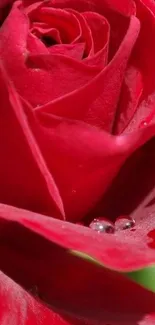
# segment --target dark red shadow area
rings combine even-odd
[[[92,324],[113,325],[121,324],[132,325],[138,325],[143,316],[154,311],[155,301],[155,297],[153,293],[147,291],[133,283],[120,274],[101,267],[78,258],[67,251],[51,243],[40,236],[35,234],[16,223],[1,221],[0,232],[0,268],[2,271],[27,290],[31,292],[36,285],[38,297],[35,298],[43,300],[45,304],[50,305],[58,310],[80,316],[82,320],[78,320],[73,324]],[[88,320],[86,322],[82,321],[83,317]]]

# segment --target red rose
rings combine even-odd
[[[121,273],[140,269],[155,263],[155,144],[155,48],[154,44],[155,32],[155,5],[153,0],[51,0],[36,2],[32,0],[12,1],[1,0],[0,9],[0,140],[0,257],[0,324],[23,325],[98,325],[151,325],[155,323],[155,294],[130,280]],[[76,250],[93,257],[106,268],[101,267],[74,256],[68,250]]]

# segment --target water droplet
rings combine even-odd
[[[135,226],[135,219],[134,221],[131,217],[127,216],[121,216],[117,218],[115,222],[115,229],[118,230],[124,230],[129,229]]]
[[[39,72],[41,70],[38,68],[34,68],[35,73],[36,72]]]
[[[91,229],[97,231],[99,233],[106,233],[113,234],[115,230],[114,227],[114,226],[111,222],[106,219],[101,217],[102,218],[97,218],[92,221],[89,226]]]

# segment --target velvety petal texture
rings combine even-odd
[[[155,325],[155,294],[129,279],[124,273],[155,265],[155,92],[155,50],[154,46],[155,28],[155,4],[153,0],[82,0],[50,0],[46,1],[24,0],[14,1],[0,0],[0,257],[0,325],[10,325]],[[105,227],[96,231],[91,225],[97,219],[111,223],[112,231]],[[74,255],[91,256],[96,262],[94,264]],[[123,228],[117,226],[118,221],[123,218],[128,221]]]
[[[48,241],[41,237],[11,221],[15,220],[20,223],[24,220],[25,224],[28,219],[28,212],[0,205],[0,216],[3,218],[0,222],[1,242],[0,249],[1,257],[0,267],[5,273],[24,288],[28,293],[4,275],[0,276],[0,293],[7,287],[3,294],[3,303],[6,313],[2,314],[7,317],[13,315],[12,310],[17,311],[16,316],[17,323],[23,318],[23,324],[36,323],[41,320],[43,324],[49,324],[50,320],[54,324],[88,324],[92,325],[101,324],[105,324],[117,325],[123,322],[128,325],[136,325],[147,324],[148,319],[154,320],[154,310],[155,298],[154,294],[142,288],[120,274],[82,260],[52,243],[49,236],[51,219],[37,215],[30,216],[32,222],[34,222],[34,218],[44,220],[44,230],[49,219],[47,234],[48,234]],[[10,215],[10,222],[4,222],[4,217]],[[14,263],[14,268],[10,268],[10,263]],[[33,294],[35,299],[29,296]]]
[[[52,212],[55,204],[59,206],[58,211],[63,213],[63,205],[56,185],[46,165],[34,138],[30,129],[28,128],[26,118],[23,114],[18,96],[16,94],[13,90],[12,85],[8,83],[7,88],[6,87],[4,79],[8,80],[1,65],[0,85],[1,91],[1,98],[0,141],[0,149],[1,153],[0,166],[1,183],[0,192],[1,202],[9,202],[15,205],[22,206],[29,206],[30,209],[34,210],[38,209],[38,210],[42,209],[42,212],[46,213],[46,208],[50,209],[52,203]],[[31,187],[30,178],[33,178],[34,187]],[[14,133],[14,137],[12,137],[12,133]],[[38,201],[40,202],[38,206]]]

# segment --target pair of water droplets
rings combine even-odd
[[[116,219],[115,223],[113,223],[106,219],[102,217],[97,218],[92,221],[89,226],[91,229],[99,233],[105,233],[114,234],[115,232],[116,231],[129,229],[134,227],[135,225],[135,220],[128,216],[121,216]]]

